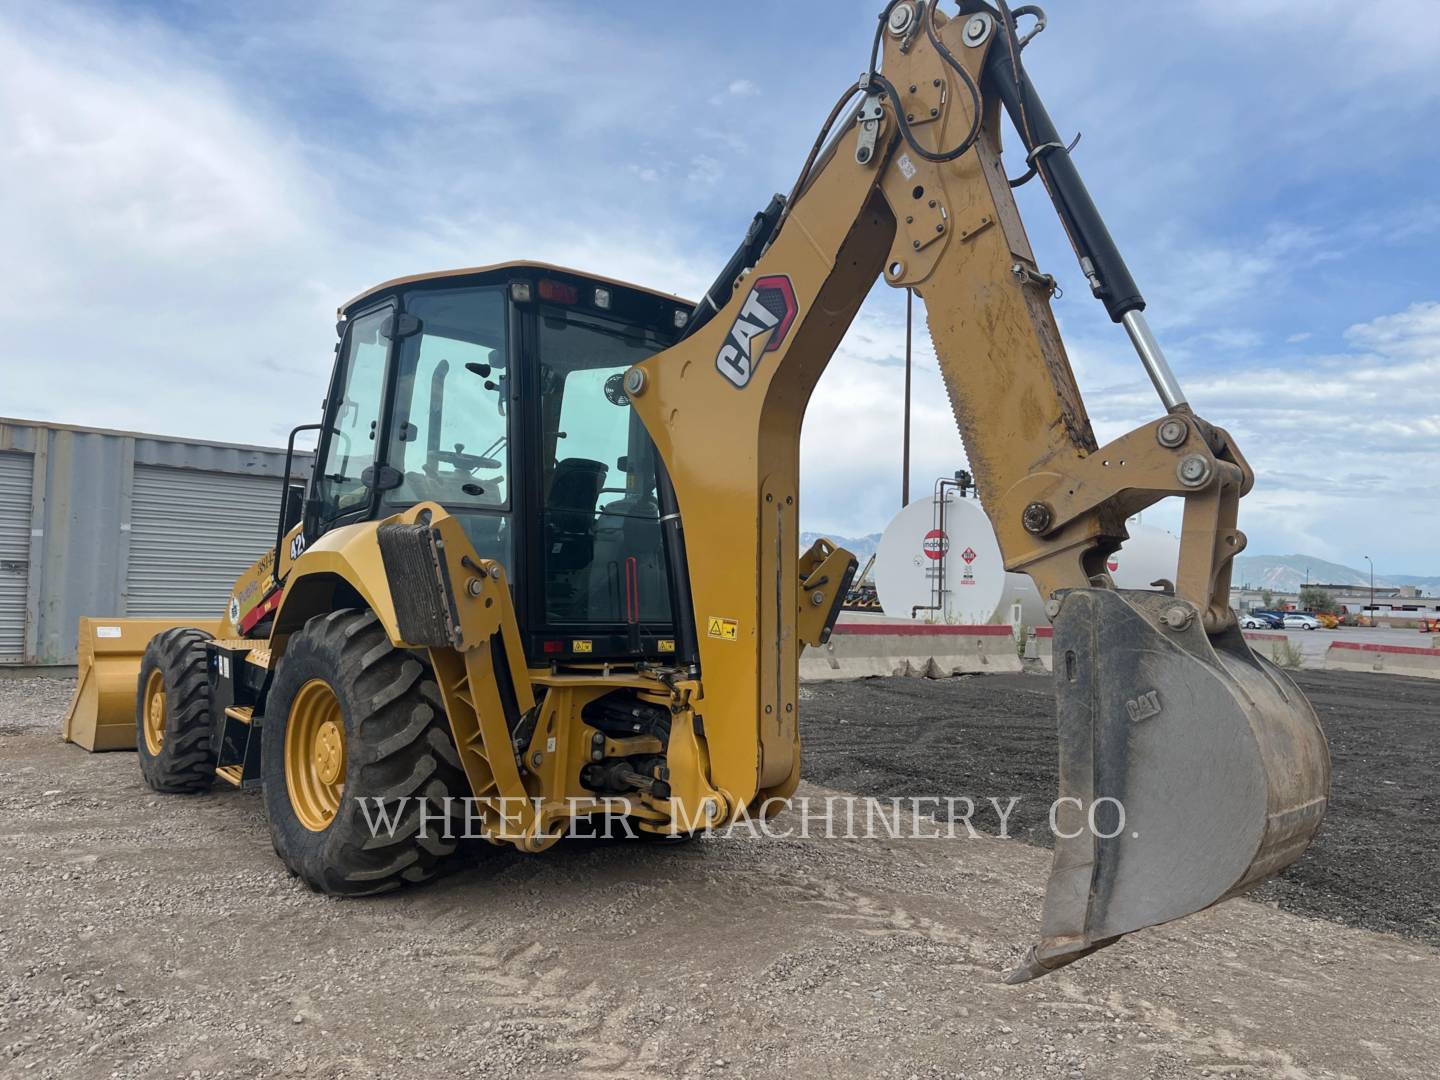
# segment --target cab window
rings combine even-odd
[[[502,287],[413,291],[406,297],[405,311],[419,319],[421,331],[404,339],[398,351],[394,414],[388,451],[389,483],[383,502],[394,511],[425,500],[441,503],[453,512],[473,511],[498,515],[510,506],[507,398],[509,377],[506,343],[506,301]],[[466,526],[481,556],[508,561],[508,528],[501,517],[473,521],[466,515]]]
[[[388,462],[399,473],[398,486],[386,494],[386,503],[405,506],[429,499],[450,506],[504,507],[507,503],[508,428],[506,413],[507,370],[504,293],[497,287],[433,292],[416,292],[407,297],[405,311],[419,319],[421,331],[404,339],[397,362],[395,403]]]
[[[554,307],[541,309],[539,335],[542,488],[542,552],[545,622],[552,624],[622,624],[634,620],[646,625],[668,625],[671,617],[656,495],[656,451],[623,390],[624,371],[665,346],[654,332],[585,313]]]
[[[323,523],[369,507],[370,498],[370,475],[377,456],[377,431],[383,397],[389,340],[382,331],[393,310],[386,307],[356,318],[348,330],[342,362],[337,371],[328,408],[328,430],[322,434],[324,450],[315,481],[319,520]]]

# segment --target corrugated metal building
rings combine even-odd
[[[0,665],[64,665],[75,663],[77,619],[82,616],[220,616],[236,577],[274,543],[285,463],[285,450],[0,418]],[[310,471],[310,454],[297,452],[291,482],[303,485]]]

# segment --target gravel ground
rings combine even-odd
[[[497,855],[424,889],[358,902],[320,897],[287,876],[273,855],[257,795],[225,789],[199,797],[157,797],[141,784],[133,754],[87,755],[56,737],[70,683],[0,681],[0,1075],[22,1077],[615,1077],[1042,1078],[1116,1080],[1236,1076],[1282,1080],[1433,1076],[1440,1053],[1440,951],[1408,940],[1301,917],[1243,900],[1138,936],[1038,982],[1010,988],[999,980],[1036,929],[1049,855],[1028,844],[1002,840],[709,839],[687,846],[569,843],[541,856]],[[812,700],[807,730],[825,726],[825,705]],[[928,683],[940,695],[965,684]],[[999,682],[996,693],[1032,693]]]
[[[1440,747],[1440,681],[1364,673],[1303,671],[1292,673],[1315,705],[1330,744],[1333,767],[1331,802],[1324,825],[1309,851],[1283,874],[1252,894],[1291,911],[1440,944]],[[1048,809],[1055,796],[1057,760],[1053,694],[1049,678],[1026,675],[944,680],[880,679],[810,685],[805,688],[805,774],[812,781],[840,789],[878,796],[969,795],[976,798],[1022,796],[1007,822],[1009,835],[1049,847]],[[998,816],[980,811],[973,819],[976,828],[997,830]]]

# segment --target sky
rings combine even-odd
[[[522,258],[553,261],[694,297],[706,286],[772,192],[788,190],[831,103],[865,65],[879,0],[793,0],[785,4],[380,3],[0,2],[0,323],[0,415],[271,445],[317,414],[332,357],[336,306],[394,275]],[[1355,566],[1370,554],[1379,573],[1440,574],[1440,143],[1440,25],[1431,0],[1347,1],[1056,0],[1048,28],[1026,51],[1027,66],[1061,132],[1083,133],[1074,157],[1149,303],[1147,314],[1197,412],[1232,432],[1258,477],[1240,513],[1251,554],[1299,552]],[[899,508],[905,296],[878,284],[817,388],[803,430],[802,527],[851,536],[880,531]],[[1161,409],[1124,335],[1090,296],[1039,183],[1018,196],[1039,264],[1064,286],[1055,314],[1102,443],[1156,417]],[[966,463],[922,319],[917,319],[912,496]],[[1145,520],[1174,528],[1179,511],[1162,503]]]

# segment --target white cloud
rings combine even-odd
[[[852,536],[881,530],[900,508],[903,417],[903,295],[882,285],[866,304],[819,382],[806,414],[801,451],[804,528]],[[937,476],[948,475],[965,466],[964,449],[934,357],[921,305],[916,305],[912,402],[911,500],[928,495]]]
[[[499,12],[466,4],[429,4],[408,13],[327,3],[212,11],[180,28],[61,3],[0,12],[0,226],[15,257],[0,266],[0,307],[8,334],[0,362],[0,412],[247,441],[273,441],[312,415],[328,370],[335,303],[384,278],[524,256],[569,264],[697,296],[771,190],[787,188],[820,119],[868,46],[870,16],[807,41],[807,63],[766,67],[766,87],[734,76],[728,57],[664,20],[638,24],[601,9],[537,3]],[[1195,50],[1168,49],[1163,95],[1144,79],[1103,78],[1179,32],[1152,19],[1117,37],[1109,20],[1078,15],[1057,23],[1026,56],[1060,123],[1087,128],[1078,158],[1152,302],[1151,316],[1200,412],[1234,431],[1261,477],[1242,522],[1260,546],[1343,556],[1364,538],[1382,536],[1420,573],[1435,565],[1440,306],[1395,294],[1358,256],[1436,233],[1440,202],[1401,191],[1306,207],[1285,184],[1385,168],[1373,145],[1392,125],[1409,129],[1383,153],[1418,153],[1412,116],[1440,92],[1436,20],[1415,16],[1396,40],[1396,12],[1357,23],[1351,5],[1322,0],[1297,23],[1291,5],[1263,0],[1248,13],[1264,55],[1247,68],[1250,36],[1217,61],[1212,40],[1232,18],[1211,2],[1185,9],[1205,35]],[[813,397],[803,438],[807,527],[864,533],[882,528],[899,504],[903,295],[882,285],[866,304]],[[1157,403],[1125,340],[1088,297],[1038,184],[1020,193],[1041,262],[1068,286],[1057,313],[1099,437],[1110,439],[1156,415]],[[912,495],[964,464],[963,450],[918,307]],[[1292,309],[1312,291],[1335,310],[1328,329]],[[1358,49],[1362,61],[1338,72],[1329,59]],[[1424,289],[1429,263],[1403,274]],[[1342,279],[1343,289],[1317,290],[1325,274]]]
[[[760,94],[760,88],[752,81],[748,79],[738,79],[730,82],[722,93],[712,95],[708,100],[712,106],[719,106],[725,104],[728,100],[736,98],[754,97]]]
[[[154,23],[107,21],[92,11],[56,6],[0,15],[0,165],[6,177],[0,224],[16,257],[0,265],[0,310],[7,322],[7,343],[0,364],[4,414],[247,442],[274,442],[296,423],[310,420],[328,377],[336,304],[378,281],[417,271],[527,257],[579,266],[696,295],[719,257],[686,228],[665,224],[637,190],[613,201],[607,193],[635,187],[634,176],[663,181],[659,167],[590,171],[577,189],[577,173],[538,168],[522,154],[502,158],[503,167],[472,168],[476,144],[437,146],[420,118],[383,140],[328,143],[269,114],[263,103],[218,76],[224,67],[198,43]],[[350,59],[368,55],[352,34],[316,36]],[[551,44],[560,71],[582,36]],[[470,57],[471,78],[496,74]],[[271,27],[282,40],[295,26],[278,19]],[[714,168],[702,155],[692,164],[698,175]],[[595,208],[619,201],[629,205],[605,214]],[[458,45],[445,62],[461,63]],[[444,79],[434,67],[423,78]]]
[[[1257,486],[1242,504],[1241,527],[1250,535],[1250,553],[1302,551],[1344,563],[1358,559],[1358,547],[1387,546],[1392,571],[1424,573],[1433,563],[1434,539],[1440,528],[1440,302],[1427,302],[1352,327],[1345,333],[1353,352],[1312,357],[1282,369],[1266,363],[1242,370],[1192,375],[1184,385],[1198,413],[1230,431],[1257,474]],[[807,418],[802,448],[808,528],[854,536],[882,529],[898,508],[904,301],[884,288],[870,299],[816,390]],[[1159,415],[1159,403],[1122,338],[1107,354],[1072,346],[1071,353],[1099,439],[1106,442]],[[934,478],[964,466],[965,457],[920,311],[917,307],[912,498],[925,496]],[[1178,531],[1181,503],[1170,499],[1145,514],[1150,523]],[[1109,385],[1095,386],[1096,375],[1111,375]]]
[[[1230,431],[1258,476],[1255,489],[1242,503],[1241,527],[1251,536],[1251,553],[1301,551],[1353,564],[1357,548],[1373,538],[1391,550],[1392,569],[1422,573],[1433,564],[1434,537],[1440,534],[1440,350],[1440,302],[1426,302],[1352,327],[1344,334],[1353,352],[1314,356],[1282,368],[1269,364],[1192,376],[1183,383],[1198,413]],[[1136,390],[1091,399],[1092,413],[1111,436],[1154,415],[1151,395]]]
[[[703,154],[692,157],[687,178],[687,182],[693,185],[704,186],[710,186],[718,182],[723,175],[724,170],[720,161],[712,156]]]
[[[172,410],[192,434],[203,435],[220,385],[238,417],[265,413],[275,371],[303,370],[306,342],[322,368],[333,294],[316,276],[296,271],[308,262],[303,254],[324,237],[324,190],[282,137],[254,121],[213,78],[155,57],[183,49],[153,27],[105,27],[56,8],[43,20],[0,28],[0,162],[8,193],[0,205],[0,226],[17,256],[0,264],[0,311],[7,321],[5,411],[76,422],[153,427]],[[299,343],[288,336],[298,320],[312,323],[315,333]],[[319,401],[319,379],[306,383],[305,399]],[[242,434],[238,420],[219,424],[226,436]],[[273,439],[275,427],[268,424],[251,438]]]
[[[1413,93],[1434,94],[1440,87],[1434,59],[1440,51],[1440,23],[1436,23],[1434,0],[1387,0],[1358,14],[1356,6],[1348,0],[1307,0],[1302,13],[1291,0],[1251,0],[1245,5],[1246,33],[1257,36],[1260,48],[1284,48],[1279,58],[1289,69],[1299,65],[1322,67],[1337,42],[1352,59],[1339,70],[1326,69],[1329,87],[1343,89],[1401,78],[1412,81]],[[1195,0],[1187,13],[1208,24],[1218,43],[1235,32],[1234,10],[1225,5]],[[1365,103],[1368,108],[1385,109],[1385,101]]]

